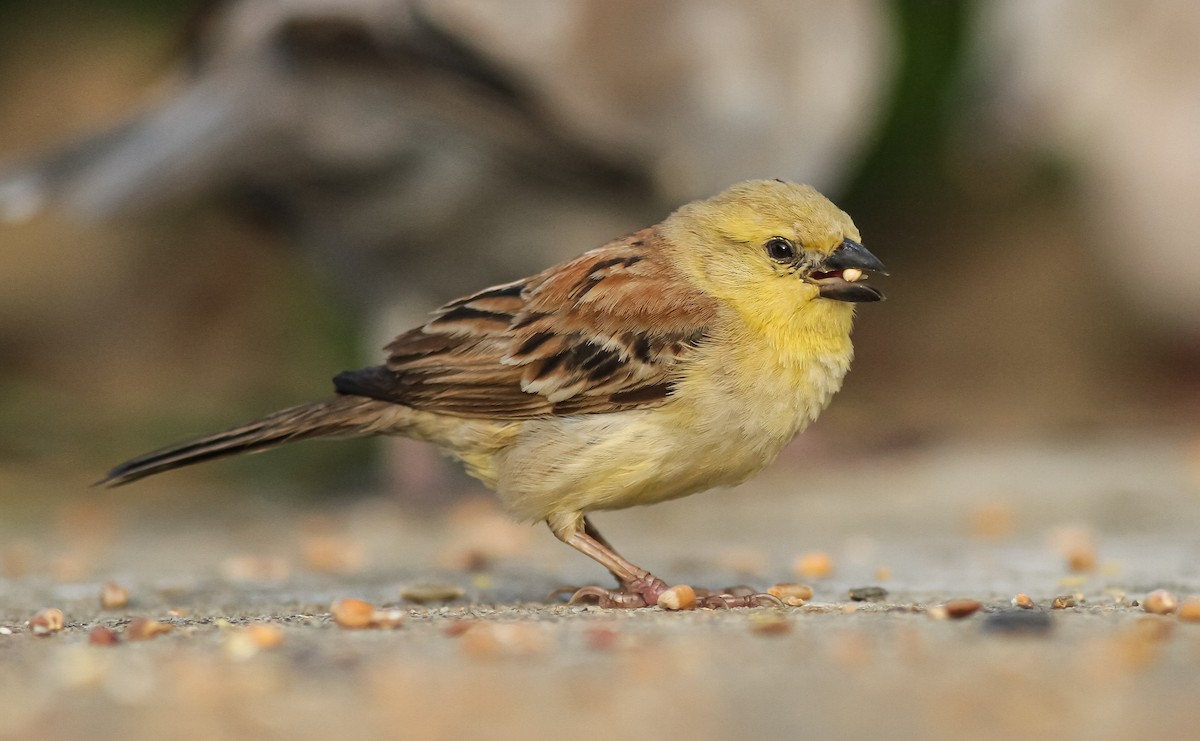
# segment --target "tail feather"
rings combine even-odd
[[[340,396],[329,400],[285,409],[255,421],[221,432],[148,453],[120,464],[108,472],[98,485],[115,487],[164,471],[218,458],[268,449],[288,442],[310,438],[335,436],[350,437],[370,434],[380,406],[390,406],[379,401],[351,396]]]

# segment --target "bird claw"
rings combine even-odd
[[[648,606],[643,596],[639,594],[620,590],[612,590],[597,586],[589,586],[576,590],[567,603],[571,605],[594,605],[606,608],[622,608],[626,609],[639,608]]]
[[[576,605],[594,605],[606,608],[630,609],[656,606],[659,597],[669,586],[661,579],[648,575],[643,578],[628,583],[615,590],[596,586],[588,586],[575,590],[567,604]],[[718,593],[697,588],[697,609],[726,609],[748,607],[785,607],[784,603],[774,595],[739,589],[731,589]],[[566,593],[560,589],[555,593]]]
[[[650,574],[646,574],[623,584],[618,589],[612,590],[597,586],[584,587],[576,591],[568,601],[570,605],[592,604],[607,608],[618,608],[627,609],[656,606],[660,595],[669,588],[666,582]]]
[[[697,608],[714,609],[727,609],[745,607],[785,607],[784,602],[773,595],[765,593],[739,594],[721,593],[719,594],[709,594],[702,597],[698,596],[697,603]]]

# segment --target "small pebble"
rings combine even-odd
[[[1178,599],[1175,594],[1167,590],[1161,589],[1150,592],[1142,601],[1142,608],[1147,612],[1155,614],[1170,614],[1175,612],[1179,604]]]
[[[814,592],[813,588],[807,584],[787,583],[779,583],[768,588],[767,593],[776,597],[789,606],[800,606],[812,599]]]
[[[876,602],[883,601],[888,595],[887,589],[877,586],[866,586],[864,587],[851,588],[849,591],[849,598],[854,601],[863,601]]]
[[[987,632],[1008,635],[1040,635],[1049,632],[1053,626],[1053,620],[1050,613],[1036,610],[1016,609],[1009,609],[987,614],[982,623],[982,629]]]
[[[657,606],[665,610],[687,610],[694,609],[696,605],[696,592],[690,585],[675,585],[666,590],[658,597]]]
[[[1034,609],[1037,605],[1030,596],[1024,593],[1018,593],[1013,599],[1011,603],[1013,606],[1023,609]]]
[[[33,634],[39,636],[44,636],[61,631],[64,626],[64,615],[61,609],[55,608],[47,608],[38,611],[29,622],[30,629]]]
[[[955,599],[945,602],[944,607],[948,617],[952,619],[960,619],[968,617],[983,608],[981,601],[970,599]]]
[[[1200,622],[1200,597],[1188,597],[1181,601],[1178,608],[1177,615],[1179,620],[1187,622]]]
[[[102,585],[99,598],[101,609],[121,609],[126,607],[129,602],[130,594],[128,589],[112,582],[107,582]]]

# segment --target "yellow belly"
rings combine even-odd
[[[666,405],[654,409],[541,420],[525,423],[511,446],[496,458],[496,488],[505,506],[517,517],[536,521],[556,512],[583,512],[650,504],[746,480],[774,460],[780,450],[822,410],[839,387],[850,362],[848,339],[843,353],[810,355],[798,363],[763,363],[760,356],[754,369],[728,367],[747,361],[737,353],[727,353],[719,358],[701,357]]]

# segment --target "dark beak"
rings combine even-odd
[[[816,274],[820,297],[829,299],[850,302],[873,302],[883,300],[884,296],[881,291],[861,280],[852,282],[844,280],[841,275],[841,271],[855,269],[868,273],[887,275],[886,268],[883,263],[859,243],[849,239],[844,239],[840,246],[824,261],[821,271]]]
[[[849,239],[844,239],[840,246],[824,261],[825,270],[830,271],[854,268],[883,275],[889,275],[883,263],[859,243]]]

